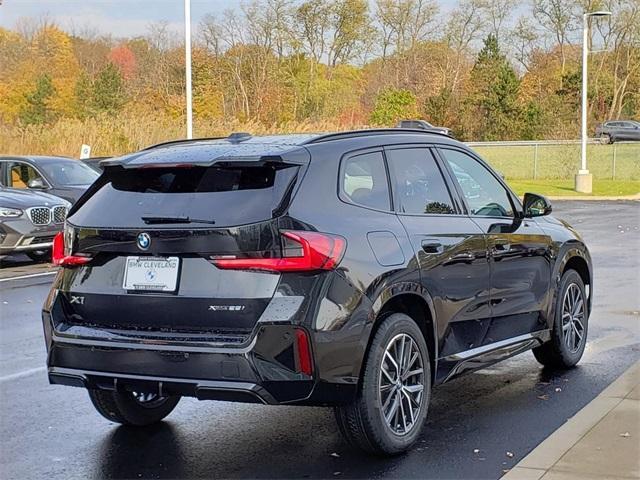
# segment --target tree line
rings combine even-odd
[[[235,9],[205,16],[195,29],[192,64],[195,132],[199,136],[226,132],[232,125],[259,125],[271,132],[293,124],[336,129],[363,126],[392,126],[401,118],[421,118],[452,129],[457,137],[473,141],[518,139],[577,138],[579,130],[582,12],[608,8],[614,15],[593,22],[589,82],[589,126],[607,119],[640,117],[640,0],[462,0],[445,8],[433,0],[254,0]],[[116,38],[89,31],[67,31],[45,20],[20,22],[12,29],[0,29],[0,122],[13,131],[73,120],[127,118],[184,122],[184,48],[179,35],[163,23],[152,23],[146,35],[130,38]]]

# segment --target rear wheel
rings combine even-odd
[[[368,452],[380,455],[392,455],[404,452],[414,443],[420,434],[426,417],[430,394],[431,378],[428,349],[421,330],[411,318],[404,314],[395,313],[383,320],[375,334],[366,359],[361,387],[356,400],[352,404],[335,408],[336,419],[341,432],[351,444]]]
[[[162,396],[152,393],[130,392],[119,392],[100,390],[88,390],[92,402],[97,411],[108,420],[126,425],[143,426],[154,424],[165,418],[175,407],[180,400],[180,396]]]
[[[588,319],[589,315],[587,298],[583,281],[579,274],[574,270],[567,270],[563,275],[560,282],[556,304],[554,324],[551,333],[550,341],[532,350],[535,357],[542,365],[557,368],[570,368],[576,365],[582,356],[586,343],[588,328]]]

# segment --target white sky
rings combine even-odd
[[[110,34],[116,37],[130,37],[147,33],[149,24],[158,21],[167,21],[174,30],[182,32],[184,19],[183,14],[184,2],[181,0],[0,0],[0,27],[14,28],[20,18],[36,19],[44,17],[55,22],[67,30],[81,32],[86,29],[95,30],[102,34]],[[240,0],[192,0],[192,22],[194,27],[205,14],[220,12],[230,8],[239,8]]]

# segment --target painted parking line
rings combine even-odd
[[[4,282],[11,281],[26,279],[40,277],[50,275],[54,275],[58,272],[57,271],[53,271],[51,272],[47,272],[31,274],[12,277],[4,278],[0,279],[0,283]]]
[[[38,367],[30,369],[24,371],[11,374],[0,377],[0,383],[2,383],[22,378],[38,373],[42,371],[46,371],[46,367]]]

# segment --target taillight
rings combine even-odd
[[[297,369],[298,371],[307,375],[311,376],[313,372],[313,365],[309,340],[307,333],[305,330],[299,328],[295,330],[296,334],[296,343],[298,364]]]
[[[72,255],[65,251],[65,234],[61,232],[54,237],[52,251],[52,261],[55,265],[66,266],[65,267],[82,265],[88,263],[92,258],[87,256]]]
[[[222,269],[236,269],[263,270],[280,272],[297,271],[331,270],[337,267],[343,256],[346,248],[346,240],[342,237],[330,234],[306,231],[281,231],[283,243],[282,258],[230,258],[226,256],[218,258],[212,256],[212,263]]]

